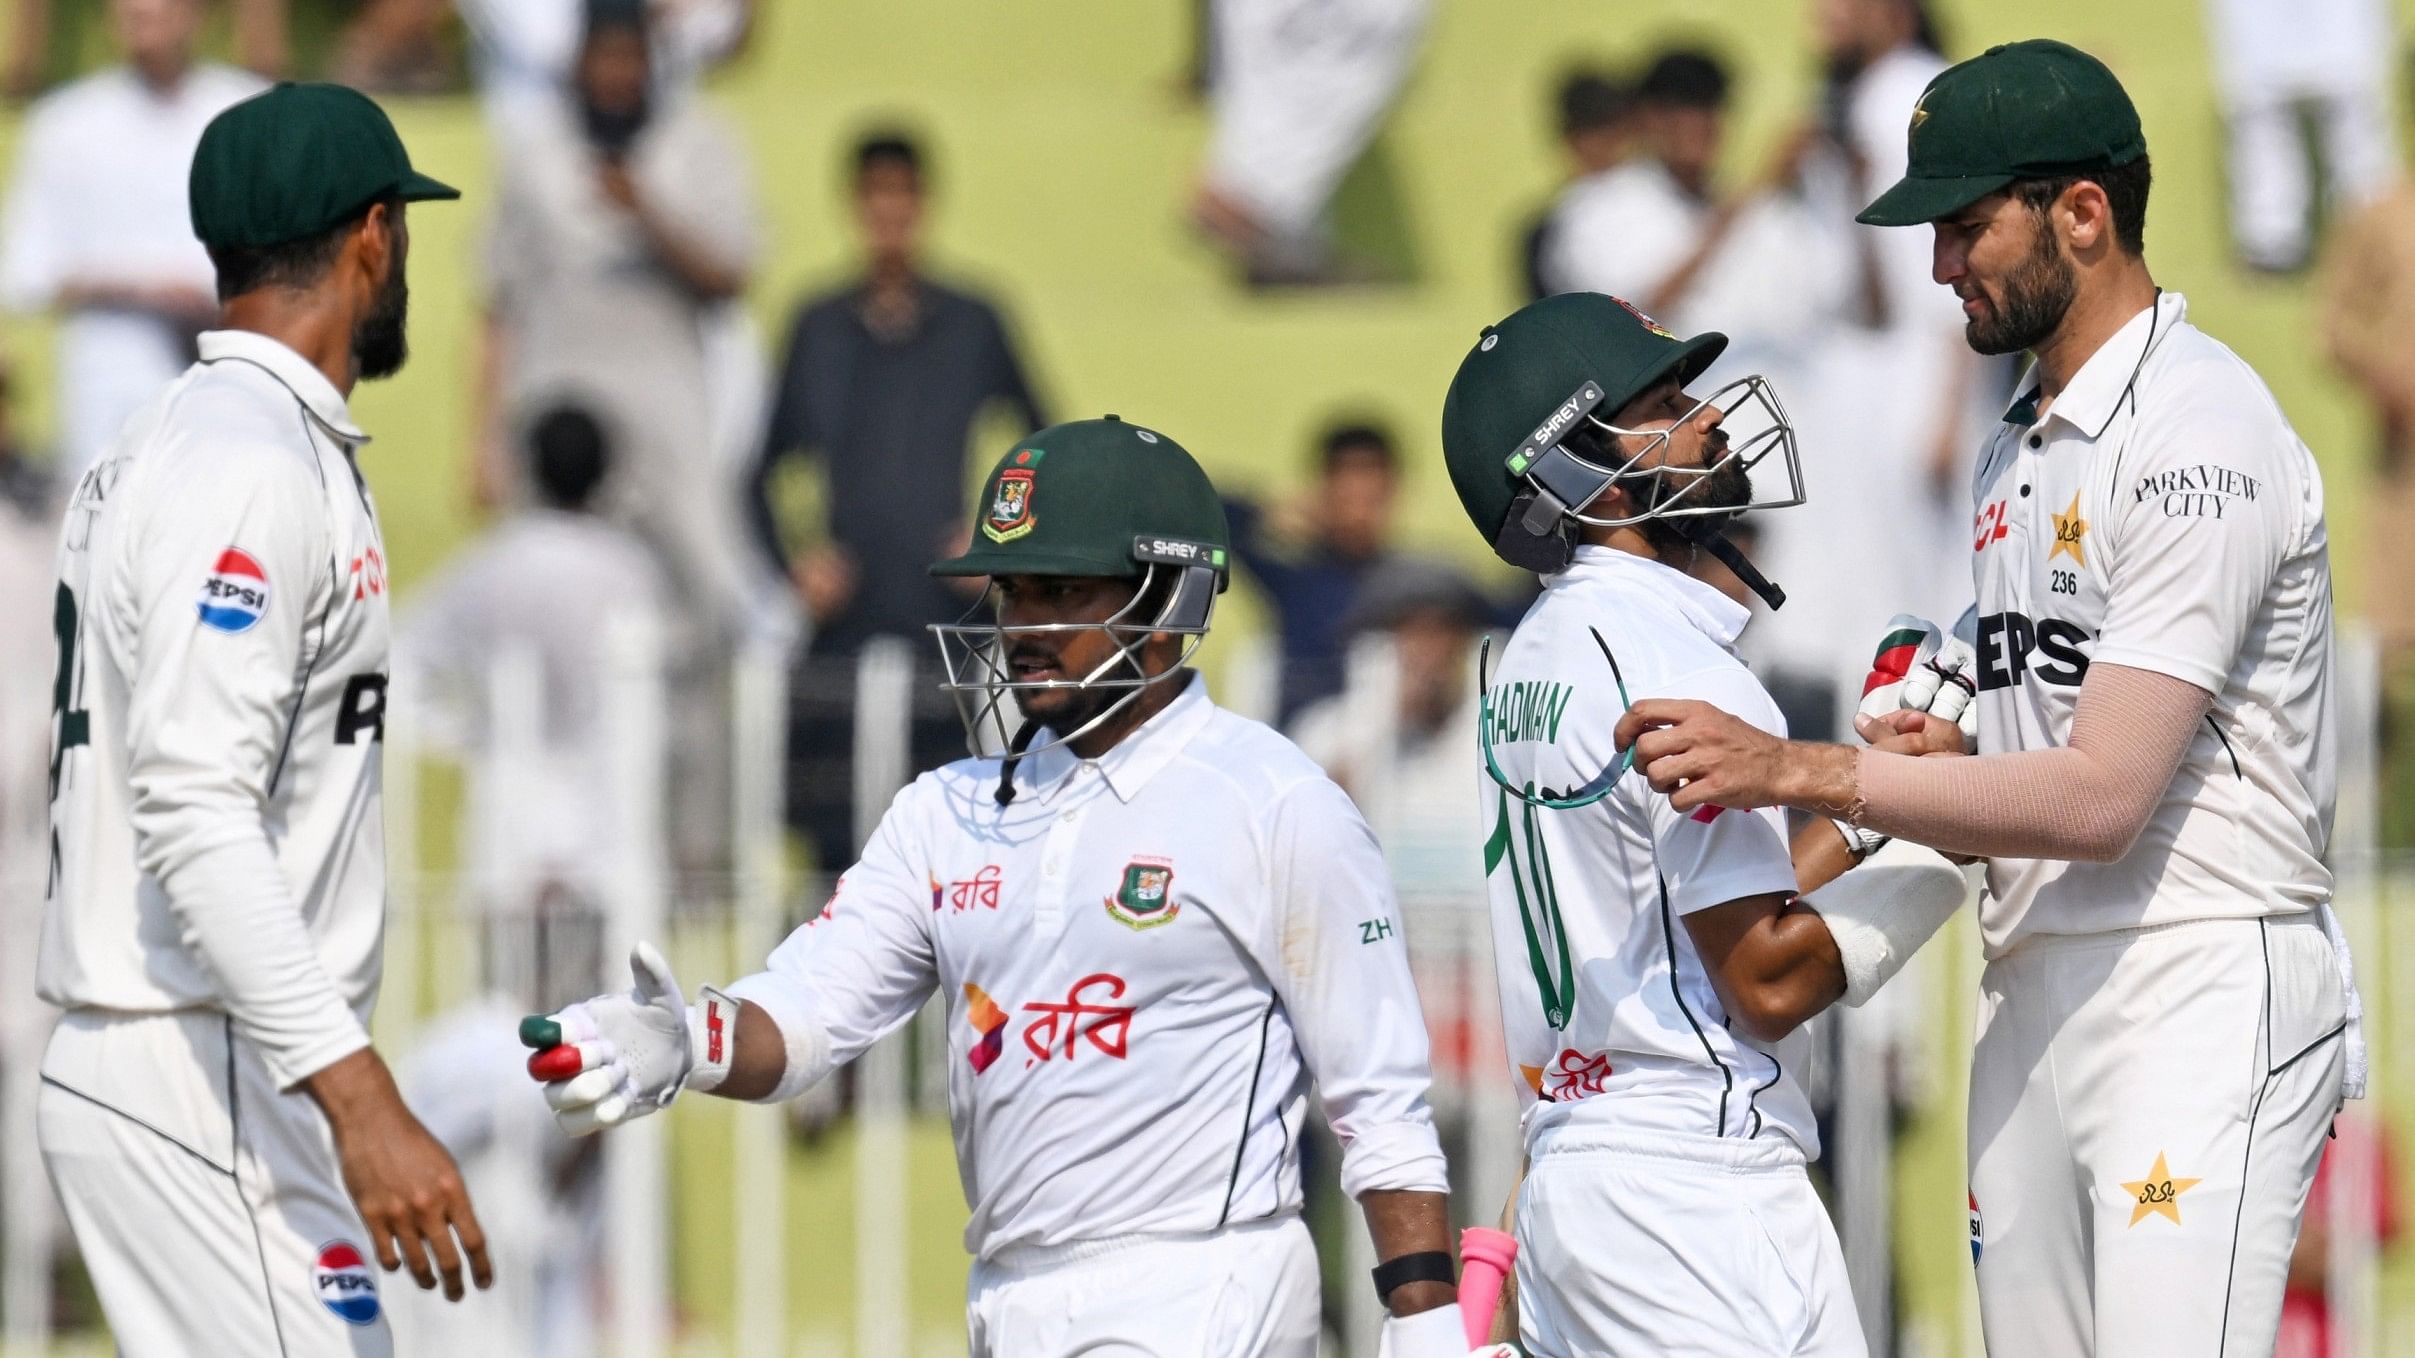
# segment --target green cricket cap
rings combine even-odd
[[[221,111],[206,127],[196,149],[189,178],[189,210],[195,234],[206,247],[259,248],[313,237],[344,223],[379,199],[395,195],[407,201],[459,199],[459,191],[415,170],[392,123],[377,103],[355,90],[334,84],[285,82]]]
[[[1447,469],[1463,508],[1488,543],[1496,541],[1530,466],[1590,414],[1609,423],[1621,408],[1671,376],[1688,383],[1711,365],[1729,342],[1716,331],[1683,339],[1622,299],[1600,293],[1563,293],[1529,304],[1483,332],[1454,375],[1443,408],[1442,433]]]
[[[1049,575],[1111,577],[1138,576],[1150,564],[1214,567],[1220,590],[1229,578],[1230,538],[1222,502],[1205,472],[1185,449],[1163,433],[1110,416],[1050,426],[1017,443],[988,474],[977,503],[972,541],[965,554],[936,563],[930,570],[940,576]]]
[[[1940,220],[2019,180],[2047,178],[2126,165],[2147,154],[2138,111],[2114,74],[2099,59],[2059,41],[2035,39],[1997,46],[1947,69],[1931,81],[1911,111],[1908,163],[1905,175],[1857,216],[1861,223],[1883,226],[1914,226]]]

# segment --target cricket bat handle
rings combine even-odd
[[[1459,1298],[1469,1349],[1478,1351],[1489,1344],[1505,1278],[1510,1275],[1518,1249],[1514,1235],[1487,1227],[1470,1227],[1462,1232]]]

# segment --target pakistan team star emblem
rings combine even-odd
[[[1107,912],[1120,923],[1137,931],[1158,927],[1171,922],[1179,912],[1179,905],[1171,896],[1173,867],[1169,859],[1142,856],[1134,858],[1126,865],[1117,891],[1104,901]]]
[[[2196,1178],[2175,1178],[2169,1171],[2165,1154],[2159,1151],[2147,1177],[2138,1181],[2125,1182],[2120,1185],[2133,1199],[2134,1205],[2129,1225],[2133,1227],[2150,1215],[2162,1215],[2176,1225],[2181,1224],[2178,1197],[2203,1181]]]
[[[2067,511],[2052,514],[2054,541],[2047,558],[2050,562],[2057,556],[2068,554],[2081,568],[2086,566],[2084,541],[2089,525],[2079,514],[2079,491],[2075,492]]]
[[[1028,465],[1002,469],[993,488],[989,507],[981,526],[983,534],[995,542],[1004,543],[1028,534],[1035,525],[1032,513],[1032,496],[1037,472]]]

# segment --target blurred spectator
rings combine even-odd
[[[262,88],[259,80],[238,71],[194,60],[202,0],[109,0],[110,25],[126,63],[91,75],[40,100],[29,112],[0,228],[0,299],[13,312],[60,312],[57,359],[61,478],[70,480],[101,454],[131,413],[194,360],[194,337],[215,317],[214,275],[208,257],[192,234],[186,199],[187,169],[202,129],[217,112]]]
[[[1367,571],[1341,627],[1351,650],[1350,686],[1303,708],[1289,728],[1296,742],[1359,802],[1378,832],[1403,899],[1483,910],[1480,834],[1468,811],[1469,743],[1478,715],[1473,677],[1474,644],[1490,613],[1490,603],[1460,569],[1433,558],[1394,556]]]
[[[2243,264],[2263,271],[2291,272],[2305,265],[2311,251],[2317,171],[2305,124],[2311,119],[2320,165],[2319,179],[2334,214],[2367,204],[2389,186],[2396,162],[2388,65],[2394,47],[2391,14],[2385,0],[2207,0],[2208,35],[2228,133],[2228,172],[2234,245]]]
[[[1995,394],[1966,342],[1958,299],[1933,280],[1930,235],[1863,226],[1852,218],[1904,169],[1911,112],[1926,84],[1947,65],[1920,0],[1810,0],[1809,13],[1828,77],[1820,105],[1799,133],[1804,200],[1843,287],[1833,300],[1832,323],[1804,356],[1784,394],[1798,430],[1809,510],[1766,516],[1764,570],[1790,592],[1787,607],[1759,617],[1743,643],[1798,737],[1832,738],[1867,666],[1867,648],[1894,613],[1916,613],[1950,625],[1969,604],[1968,543],[1968,472]],[[1986,371],[2009,381],[2001,363]]]
[[[0,92],[13,99],[29,98],[43,89],[49,77],[49,63],[54,53],[53,28],[54,0],[12,0],[7,65],[0,73]],[[287,0],[229,0],[233,48],[238,65],[264,76],[282,75],[287,71],[289,54],[286,18]]]
[[[2415,179],[2405,179],[2341,226],[2329,247],[2323,321],[2330,357],[2370,404],[2377,427],[2374,479],[2358,498],[2368,528],[2357,574],[2359,613],[2373,629],[2384,656],[2383,767],[2399,766],[2415,723],[2407,720],[2406,680],[2415,665],[2415,541],[2402,527],[2415,519]],[[2410,807],[2393,804],[2387,807],[2394,839],[2402,833]]]
[[[2365,1114],[2344,1112],[2334,1121],[2333,1136],[2324,1145],[2290,1263],[2275,1358],[2327,1358],[2346,1349],[2335,1347],[2329,1289],[2332,1252],[2339,1235],[2350,1226],[2369,1234],[2376,1248],[2388,1248],[2399,1236],[2400,1222],[2395,1161],[2386,1131]],[[2336,1176],[2352,1157],[2368,1159],[2372,1177],[2370,1194],[2358,1193],[2345,1214],[2335,1202]]]
[[[410,1107],[452,1155],[470,1190],[485,1207],[481,1217],[494,1270],[494,1287],[450,1304],[438,1293],[398,1287],[386,1292],[398,1353],[429,1355],[511,1354],[534,1358],[582,1358],[605,1351],[595,1325],[604,1274],[603,1138],[570,1138],[556,1126],[543,1099],[531,1096],[517,1026],[524,1014],[550,1012],[611,983],[602,964],[603,920],[589,904],[553,897],[490,923],[483,945],[487,982],[476,997],[436,1017],[412,1039],[395,1068],[397,1082]]]
[[[561,892],[596,909],[616,873],[629,868],[631,816],[613,800],[612,745],[625,737],[607,721],[607,689],[621,644],[636,630],[659,632],[667,593],[661,570],[643,542],[595,513],[614,460],[601,424],[585,409],[567,405],[547,411],[532,423],[527,458],[536,501],[469,544],[416,597],[397,627],[397,666],[428,698],[431,735],[472,755],[462,841],[476,907],[485,912],[526,912],[540,896]],[[496,711],[499,662],[525,662],[531,709],[520,720]]]
[[[925,625],[955,617],[965,600],[929,576],[929,563],[958,549],[965,531],[966,456],[975,421],[992,402],[1003,402],[1028,430],[1048,422],[997,305],[968,287],[940,283],[927,272],[922,242],[928,187],[922,149],[910,136],[885,130],[862,139],[851,162],[854,216],[863,257],[859,277],[799,305],[779,369],[753,500],[756,537],[777,568],[793,580],[817,629],[813,648],[823,655],[852,654],[873,636],[901,636],[923,645]],[[791,558],[770,508],[766,483],[789,456],[819,459],[828,479],[826,532],[819,544]]]
[[[471,38],[473,66],[480,93],[495,127],[508,129],[535,111],[538,115],[558,102],[560,88],[570,77],[581,44],[583,0],[451,0]],[[666,99],[684,95],[705,72],[738,57],[751,37],[759,0],[650,0],[654,87]],[[429,28],[447,0],[379,0],[358,24],[364,63],[380,59],[373,52],[404,49],[421,40],[408,24],[396,24],[392,37],[366,37],[372,10],[387,9],[426,11]]]
[[[718,306],[743,292],[756,261],[757,215],[740,142],[732,128],[693,100],[657,100],[644,0],[587,0],[588,21],[567,96],[504,143],[489,258],[491,298],[485,380],[490,429],[480,448],[481,499],[499,501],[511,479],[498,433],[533,411],[568,402],[593,411],[617,449],[619,473],[604,504],[609,515],[635,528],[659,553],[679,603],[682,651],[713,653],[762,623],[759,573],[744,541],[736,479],[711,449],[711,358],[703,337]]]
[[[1332,275],[1323,221],[1333,193],[1373,139],[1402,86],[1423,36],[1430,0],[1214,0],[1210,77],[1216,125],[1202,184],[1193,201],[1193,221],[1241,262],[1253,284],[1325,282]]]
[[[33,1147],[40,1056],[56,1014],[34,991],[34,967],[48,870],[49,759],[59,674],[55,642],[58,500],[44,467],[30,459],[12,429],[9,370],[0,364],[0,1135],[18,1146]],[[66,1234],[37,1156],[0,1156],[14,1177],[1,1181],[0,1256],[20,1260],[44,1258]],[[38,1316],[11,1314],[10,1321],[34,1331]],[[34,1310],[49,1303],[47,1295],[20,1300]]]
[[[1600,174],[1624,162],[1632,154],[1640,126],[1635,91],[1614,76],[1588,68],[1578,68],[1564,77],[1556,96],[1558,134],[1568,163],[1569,184]],[[1551,293],[1545,276],[1554,212],[1548,207],[1531,222],[1522,237],[1521,268],[1528,299],[1538,299]]]
[[[1235,554],[1265,593],[1276,624],[1282,668],[1277,724],[1287,726],[1305,705],[1340,691],[1343,681],[1343,650],[1361,587],[1389,551],[1399,476],[1397,452],[1389,432],[1372,424],[1346,423],[1330,428],[1317,445],[1314,488],[1303,501],[1269,510],[1247,500],[1225,501]]]
[[[1026,432],[1049,422],[998,304],[969,287],[933,277],[923,247],[930,180],[923,146],[908,133],[881,129],[860,139],[847,163],[861,260],[857,277],[798,306],[780,363],[752,492],[752,535],[778,571],[791,580],[813,627],[808,678],[794,686],[797,706],[791,742],[790,818],[814,843],[817,863],[834,871],[855,857],[852,788],[854,661],[874,638],[902,638],[919,664],[928,660],[926,625],[961,615],[970,598],[928,574],[932,561],[960,550],[966,534],[967,453],[977,419],[1001,405]],[[771,509],[770,483],[789,458],[811,459],[824,469],[826,519],[812,546],[792,552]],[[964,733],[944,700],[917,681],[911,759],[919,770],[962,755]]]
[[[1654,58],[1635,89],[1642,154],[1581,179],[1566,190],[1548,228],[1540,281],[1547,292],[1592,291],[1622,296],[1687,333],[1715,327],[1746,346],[1793,348],[1833,305],[1820,288],[1827,275],[1814,251],[1821,241],[1792,197],[1777,191],[1792,183],[1801,154],[1801,143],[1785,144],[1763,174],[1732,194],[1717,193],[1714,178],[1725,140],[1730,81],[1725,64],[1708,53],[1681,48]]]

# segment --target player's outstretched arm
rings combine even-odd
[[[447,1299],[457,1301],[464,1296],[463,1263],[478,1289],[490,1287],[493,1278],[484,1236],[454,1160],[407,1108],[386,1065],[372,1048],[360,1048],[302,1080],[302,1086],[323,1109],[330,1125],[341,1171],[383,1269],[407,1268],[423,1290],[442,1286]]]

